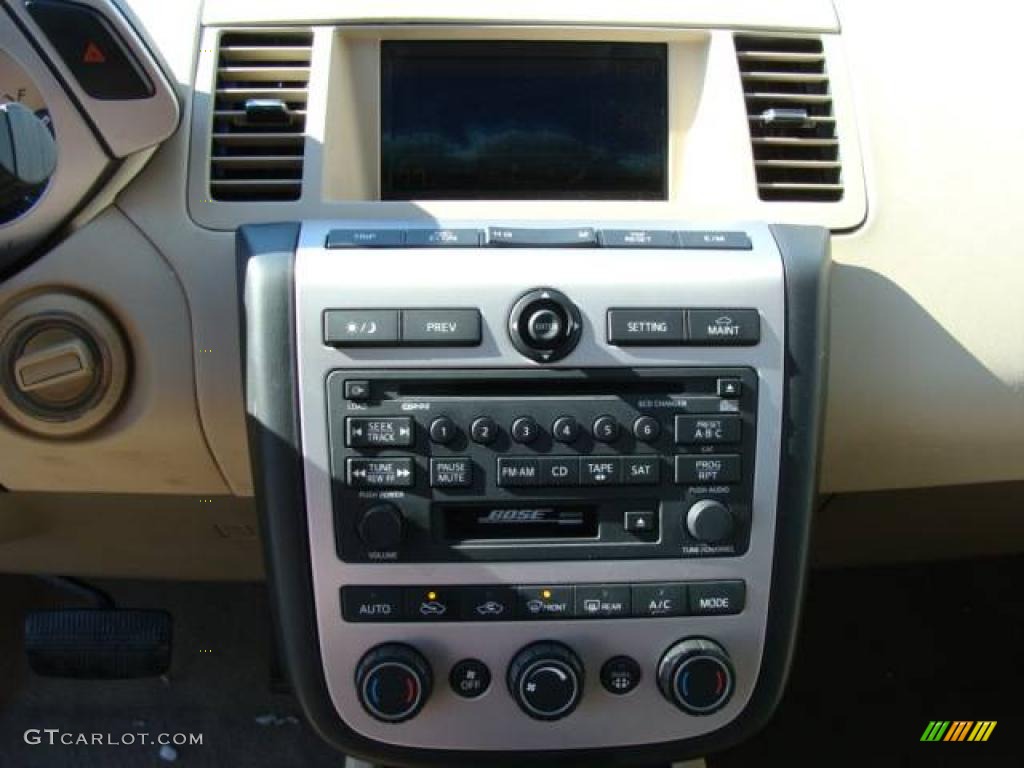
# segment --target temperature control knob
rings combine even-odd
[[[710,499],[704,499],[695,503],[688,511],[686,517],[686,528],[691,536],[701,542],[708,544],[715,544],[727,541],[732,537],[735,525],[732,512],[724,503]]]
[[[658,686],[665,698],[685,712],[692,715],[708,715],[718,710],[728,702],[734,690],[734,672],[727,653],[719,644],[704,638],[687,638],[673,645],[663,656],[658,667]]]
[[[552,721],[566,717],[576,708],[582,695],[584,675],[582,661],[567,645],[552,641],[543,641],[524,647],[513,659],[508,669],[507,682],[511,694],[522,710],[529,716],[538,720]]]
[[[431,694],[432,686],[432,673],[429,663],[419,652],[410,646],[398,643],[388,643],[376,647],[367,653],[358,664],[356,672],[356,683],[359,700],[367,712],[377,720],[390,723],[399,723],[413,718],[421,709]]]

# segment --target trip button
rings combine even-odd
[[[397,229],[371,229],[334,229],[328,233],[325,244],[325,249],[360,248],[396,248],[405,245],[405,231]]]
[[[402,588],[398,587],[348,586],[341,589],[342,616],[346,622],[374,622],[397,621],[403,618]]]
[[[634,617],[666,617],[687,615],[686,585],[680,584],[670,584],[653,584],[633,585],[632,590],[632,613]]]
[[[493,586],[463,588],[460,602],[461,610],[460,618],[465,621],[509,621],[515,619],[516,599],[516,592],[509,587]]]
[[[688,585],[690,613],[694,615],[728,615],[740,613],[744,607],[745,599],[745,582],[737,580],[719,581],[695,582]]]
[[[685,315],[683,309],[625,309],[617,308],[608,310],[607,321],[608,344],[622,346],[681,345],[685,340],[686,336],[684,319]]]
[[[544,486],[578,486],[580,481],[580,460],[575,457],[544,457],[539,460],[539,485]]]
[[[358,448],[370,447],[374,448],[383,447],[407,447],[412,446],[414,440],[412,419],[408,417],[377,418],[373,417],[347,417],[346,422],[346,446]]]
[[[740,442],[742,429],[740,417],[736,415],[722,416],[699,416],[677,415],[675,419],[675,444],[688,445],[735,443]]]
[[[457,346],[478,346],[481,342],[481,317],[478,309],[418,309],[402,311],[402,333],[401,337],[403,345],[456,347]]]
[[[570,586],[538,587],[534,586],[516,587],[517,599],[517,616],[521,619],[534,620],[575,618],[574,604],[574,589]]]
[[[760,318],[756,309],[691,309],[688,313],[689,343],[701,345],[724,345],[743,346],[756,345],[760,340]]]
[[[741,457],[737,455],[712,455],[708,454],[698,455],[676,455],[675,460],[675,483],[680,484],[730,484],[739,482],[741,478]]]
[[[579,618],[617,618],[630,616],[631,610],[631,598],[630,587],[626,585],[607,586],[603,585],[578,585],[575,590],[576,594],[576,613]]]
[[[399,335],[398,310],[354,309],[343,310],[326,310],[324,320],[324,338],[326,344],[339,347],[352,346],[397,346]]]
[[[581,484],[589,486],[605,486],[622,484],[622,459],[618,457],[585,457],[580,460],[581,470]]]
[[[497,463],[497,484],[501,487],[518,487],[535,486],[539,484],[539,461],[535,458],[498,458]]]
[[[414,487],[414,473],[413,460],[409,458],[348,458],[347,463],[347,482],[350,487],[357,488],[403,488]]]
[[[419,621],[444,621],[458,619],[459,611],[456,588],[447,588],[407,588],[404,593],[405,615],[407,619]]]
[[[430,483],[432,488],[469,488],[472,484],[472,461],[467,457],[453,457],[449,458],[430,458]]]
[[[684,231],[679,233],[681,243],[683,248],[690,249],[719,250],[752,250],[752,243],[748,235],[741,231]]]

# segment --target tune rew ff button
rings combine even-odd
[[[552,288],[537,288],[518,298],[509,316],[509,332],[512,343],[520,353],[529,358],[544,363],[552,362],[566,357],[578,344],[582,330],[582,318],[578,308],[567,296]]]
[[[355,684],[360,702],[369,715],[380,721],[388,723],[400,723],[416,716],[430,696],[432,688],[432,674],[429,662],[415,649],[402,643],[388,643],[376,647],[363,656],[356,668]]]
[[[735,674],[727,653],[720,645],[706,638],[689,638],[678,642],[666,651],[658,665],[658,686],[664,697],[687,714],[699,716],[708,715],[722,708],[731,698],[735,683]]]

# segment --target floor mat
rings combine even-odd
[[[709,768],[756,768],[760,766],[960,766],[978,768],[1024,765],[1024,557],[900,567],[812,572],[797,652],[787,691],[775,717],[761,733],[744,744],[709,760]],[[997,721],[987,743],[921,742],[930,721]]]

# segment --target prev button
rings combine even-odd
[[[416,309],[402,311],[402,345],[437,346],[478,346],[481,341],[481,319],[479,309]]]

